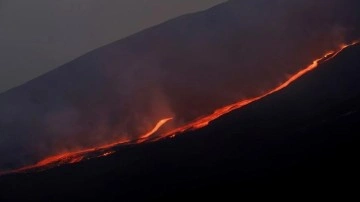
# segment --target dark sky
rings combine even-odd
[[[227,0],[111,0],[33,0],[29,1],[19,0],[0,0],[0,93],[57,67],[85,53],[98,47],[112,42],[172,18],[188,13],[205,9]]]

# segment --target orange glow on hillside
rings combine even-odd
[[[141,139],[145,139],[149,137],[155,133],[157,131],[158,131],[159,128],[169,121],[173,119],[174,118],[168,118],[160,120],[152,130],[142,136],[141,135]]]
[[[259,96],[252,98],[243,100],[223,107],[216,110],[211,114],[206,116],[201,117],[194,121],[183,126],[161,135],[156,138],[151,137],[165,124],[174,118],[165,118],[158,121],[154,128],[140,137],[138,140],[134,140],[126,139],[98,147],[86,149],[74,152],[65,152],[61,154],[49,157],[33,165],[27,166],[14,171],[0,173],[0,175],[3,174],[36,170],[46,169],[65,164],[70,164],[77,163],[84,160],[101,157],[108,156],[115,153],[113,147],[123,145],[142,143],[148,141],[154,141],[168,137],[173,138],[178,134],[187,131],[199,129],[205,127],[212,121],[223,115],[235,110],[283,89],[299,78],[319,66],[319,63],[325,62],[335,57],[347,47],[359,44],[359,40],[350,44],[340,46],[338,50],[328,52],[321,57],[315,60],[308,66],[290,77],[284,82],[275,88]]]
[[[33,170],[38,169],[46,169],[59,166],[60,165],[77,163],[81,161],[95,158],[108,156],[116,152],[112,150],[112,148],[119,145],[123,145],[132,143],[132,141],[128,139],[125,140],[117,141],[113,143],[104,145],[98,147],[86,149],[74,152],[66,152],[53,156],[44,159],[33,165],[23,167],[19,169],[13,171],[7,172],[0,172],[0,175],[5,174],[20,172]],[[158,122],[152,130],[141,136],[141,142],[146,141],[145,140],[158,131],[158,129],[173,118],[166,118],[168,119],[163,119]]]
[[[163,135],[162,137],[175,137],[176,134],[197,129],[202,128],[208,125],[212,121],[223,115],[240,108],[251,103],[283,89],[289,85],[293,82],[318,66],[320,62],[325,62],[337,56],[341,52],[348,47],[354,45],[359,44],[359,40],[347,45],[344,44],[340,46],[338,50],[334,51],[330,51],[326,53],[321,57],[313,61],[310,65],[293,75],[286,81],[275,88],[262,95],[253,98],[242,100],[236,103],[220,108],[216,110],[211,114],[200,118],[190,123],[169,132]]]

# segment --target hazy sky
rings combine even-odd
[[[23,0],[0,0],[0,93],[40,75],[65,63],[85,53],[98,47],[112,42],[172,18],[188,13],[205,9],[227,0],[104,0],[33,0],[29,1]]]

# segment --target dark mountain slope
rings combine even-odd
[[[325,198],[339,193],[343,198],[357,193],[356,186],[358,173],[357,158],[360,129],[360,45],[346,50],[335,58],[321,65],[283,90],[224,116],[211,123],[208,127],[159,142],[118,148],[118,153],[108,157],[84,162],[74,165],[68,165],[38,173],[19,174],[0,177],[1,197],[5,200],[26,199],[59,200],[79,198],[98,198],[102,200],[122,200],[126,201],[164,199],[187,199],[193,196],[201,198],[210,196],[222,199],[231,196],[242,198],[248,193],[254,197],[270,193],[281,196],[289,194],[293,197],[315,194]]]
[[[24,85],[0,95],[0,169],[5,170],[33,163],[54,153],[102,144],[118,138],[134,139],[148,130],[160,119],[171,116],[176,118],[172,124],[178,125],[225,105],[246,97],[254,96],[276,85],[288,75],[305,66],[328,50],[338,46],[340,42],[351,40],[359,35],[359,8],[357,0],[335,1],[320,0],[315,2],[309,0],[291,1],[278,0],[266,1],[230,1],[204,12],[183,16],[119,41],[93,51]]]

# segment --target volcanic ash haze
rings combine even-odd
[[[353,40],[360,36],[359,25],[359,3],[355,0],[320,0],[316,1],[304,0],[287,1],[282,0],[229,1],[206,11],[180,17],[127,38],[95,50],[61,67],[23,85],[0,95],[0,170],[7,170],[34,163],[50,155],[108,143],[114,140],[138,139],[152,129],[159,120],[170,117],[174,118],[166,127],[176,127],[221,107],[246,98],[257,96],[276,86],[292,74],[311,63],[316,58],[333,49],[338,49],[339,45]]]

